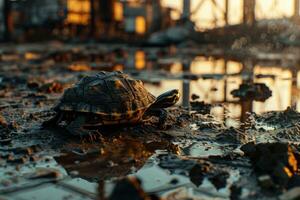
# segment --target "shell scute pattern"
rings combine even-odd
[[[91,113],[99,115],[104,124],[114,121],[121,123],[133,121],[138,121],[142,116],[146,110],[156,99],[154,96],[145,89],[141,81],[133,79],[127,75],[120,72],[102,72],[96,75],[84,77],[76,84],[72,87],[66,90],[59,104],[55,108],[55,110],[66,111],[72,111],[84,113]]]

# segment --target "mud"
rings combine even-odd
[[[0,82],[0,199],[13,199],[21,196],[25,199],[37,198],[41,187],[46,195],[54,186],[61,189],[62,200],[66,191],[72,191],[72,195],[79,194],[88,199],[106,198],[119,199],[120,194],[132,194],[128,199],[276,199],[299,186],[299,122],[300,114],[293,107],[282,111],[273,111],[260,114],[249,112],[244,122],[239,121],[224,114],[224,120],[218,119],[213,113],[214,109],[226,109],[226,102],[206,102],[204,96],[197,94],[191,96],[190,107],[177,105],[167,109],[168,117],[164,128],[158,127],[158,117],[153,117],[135,126],[99,127],[93,130],[91,136],[82,138],[72,136],[62,127],[53,127],[49,129],[41,129],[41,124],[56,114],[51,110],[66,89],[85,75],[96,73],[100,70],[114,70],[120,67],[137,78],[146,79],[145,87],[151,88],[153,85],[164,86],[160,78],[183,78],[169,72],[166,65],[163,72],[154,67],[152,77],[147,77],[148,69],[140,70],[126,68],[124,63],[129,53],[117,47],[93,50],[92,47],[80,46],[75,48],[57,49],[42,49],[28,53],[19,51],[7,51],[1,55]],[[266,101],[272,94],[266,85],[250,84],[238,95],[243,100]],[[210,94],[218,91],[217,87],[208,91]],[[227,120],[238,121],[234,127]],[[161,53],[157,49],[156,54]],[[153,58],[151,62],[158,60]]]
[[[272,92],[265,84],[261,83],[244,83],[240,85],[238,89],[231,91],[231,94],[235,97],[241,98],[239,99],[243,101],[249,100],[264,101],[265,101],[270,97],[272,96]]]

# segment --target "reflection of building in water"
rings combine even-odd
[[[299,84],[300,77],[297,70],[293,72],[292,70],[283,67],[270,65],[267,63],[260,64],[250,60],[242,63],[225,59],[218,59],[202,57],[196,57],[191,63],[189,69],[191,73],[204,77],[197,80],[192,80],[187,82],[181,79],[173,80],[163,79],[158,86],[147,84],[147,88],[154,94],[157,95],[171,88],[179,88],[184,97],[196,94],[200,96],[200,101],[204,101],[207,103],[223,103],[226,108],[220,107],[213,108],[212,113],[222,120],[226,117],[230,117],[244,121],[246,118],[246,112],[255,112],[259,114],[265,112],[275,110],[283,110],[292,105],[296,105],[299,100],[299,91],[297,84]],[[232,96],[231,91],[239,88],[240,83],[249,82],[264,83],[269,87],[272,92],[272,96],[264,102],[252,101],[244,102],[240,102],[239,99]],[[169,70],[174,75],[182,73],[183,69],[182,70],[183,63],[174,63]],[[186,105],[187,100],[181,99],[180,104]],[[159,69],[161,69],[158,63],[158,66],[154,65]]]

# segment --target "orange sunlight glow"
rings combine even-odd
[[[194,14],[190,17],[195,22],[197,26],[203,28],[212,28],[218,26],[224,26],[225,24],[224,16],[225,4],[225,0],[217,0],[213,1],[209,0],[191,0],[191,10]],[[287,0],[283,1],[273,0],[256,0],[256,6],[255,13],[257,19],[273,19],[278,18],[289,17],[293,16],[294,12],[294,0]],[[229,8],[228,17],[228,21],[230,25],[241,23],[243,16],[243,0],[228,0]],[[170,7],[180,11],[182,11],[183,0],[162,0],[162,5],[166,7]],[[175,19],[180,17],[180,13],[171,16]],[[203,2],[199,9],[196,9],[201,2]],[[216,2],[216,5],[213,3]]]
[[[87,25],[89,23],[90,17],[90,1],[88,0],[68,0],[67,3],[68,14],[67,16],[66,23],[73,24],[83,25]]]
[[[146,31],[146,22],[144,17],[142,16],[137,16],[135,20],[136,32],[138,34],[144,34]]]

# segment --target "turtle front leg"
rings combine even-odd
[[[148,114],[146,115],[155,116],[159,118],[158,125],[158,127],[161,129],[165,129],[166,127],[166,123],[168,116],[168,114],[166,110],[164,109],[152,109],[146,113]]]
[[[166,110],[164,109],[159,109],[159,117],[158,115],[159,119],[158,125],[161,129],[165,129],[166,127],[166,123],[168,116],[168,114]]]
[[[86,120],[85,116],[80,115],[76,117],[74,121],[72,121],[69,125],[68,124],[66,128],[70,134],[71,133],[73,135],[82,137],[83,136],[88,136],[89,134],[89,132],[83,128],[83,126],[86,121]]]

